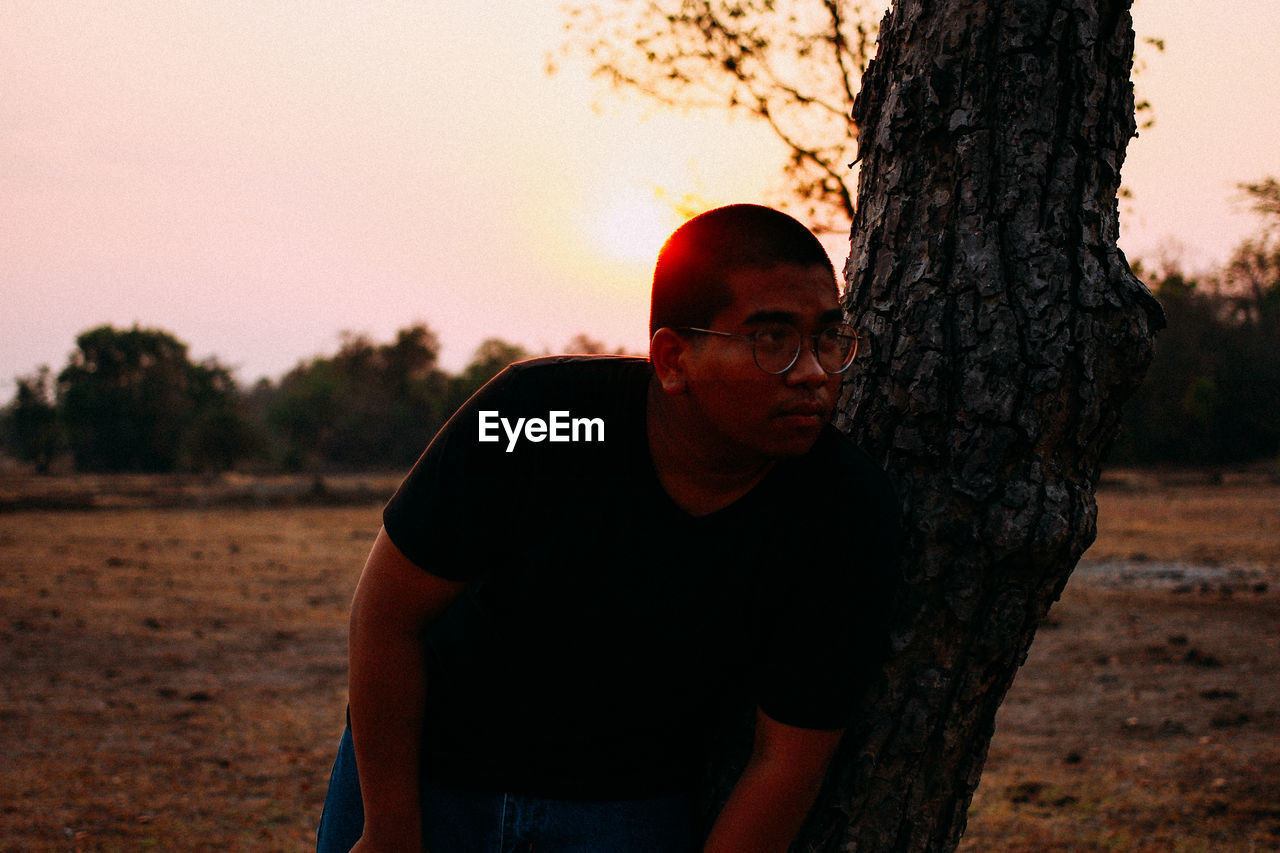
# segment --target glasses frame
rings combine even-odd
[[[768,370],[760,364],[757,347],[759,332],[749,334],[733,333],[703,328],[686,326],[676,327],[676,331],[692,332],[716,336],[741,339],[751,343],[753,361],[762,372],[769,375],[782,375],[791,370],[799,359],[806,340],[818,366],[828,375],[840,375],[847,371],[855,359],[861,345],[861,338],[854,326],[846,322],[836,327],[847,331],[853,335],[853,346],[843,366],[837,370],[828,370],[822,363],[818,350],[818,338],[827,331],[804,335],[799,335],[795,352],[785,367],[775,371]]]

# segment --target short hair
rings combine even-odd
[[[650,336],[663,327],[707,327],[718,313],[733,301],[727,278],[731,271],[746,268],[767,268],[786,263],[804,266],[821,266],[831,273],[834,286],[834,268],[823,246],[808,228],[790,216],[767,207],[753,204],[734,204],[705,212],[687,221],[671,235],[660,250],[654,270],[651,298]]]

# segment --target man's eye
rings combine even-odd
[[[784,345],[794,338],[794,331],[785,327],[769,327],[758,330],[754,336],[757,342],[762,345],[769,346],[777,346]]]
[[[826,347],[843,347],[847,344],[850,337],[842,326],[835,326],[824,329],[818,333],[817,339],[819,346]]]

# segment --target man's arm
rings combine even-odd
[[[424,663],[421,642],[423,632],[464,591],[466,584],[442,579],[416,566],[398,550],[384,529],[379,532],[356,589],[350,619],[349,660],[350,718],[365,815],[364,835],[353,851],[412,851],[421,849],[419,763],[424,697]]]
[[[843,730],[813,730],[784,725],[758,711],[751,757],[712,829],[704,848],[704,853],[785,853],[812,805]]]

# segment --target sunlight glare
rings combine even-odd
[[[607,204],[588,224],[591,237],[600,250],[612,260],[628,264],[651,265],[665,240],[682,221],[676,210],[657,195],[620,194],[610,199]]]

